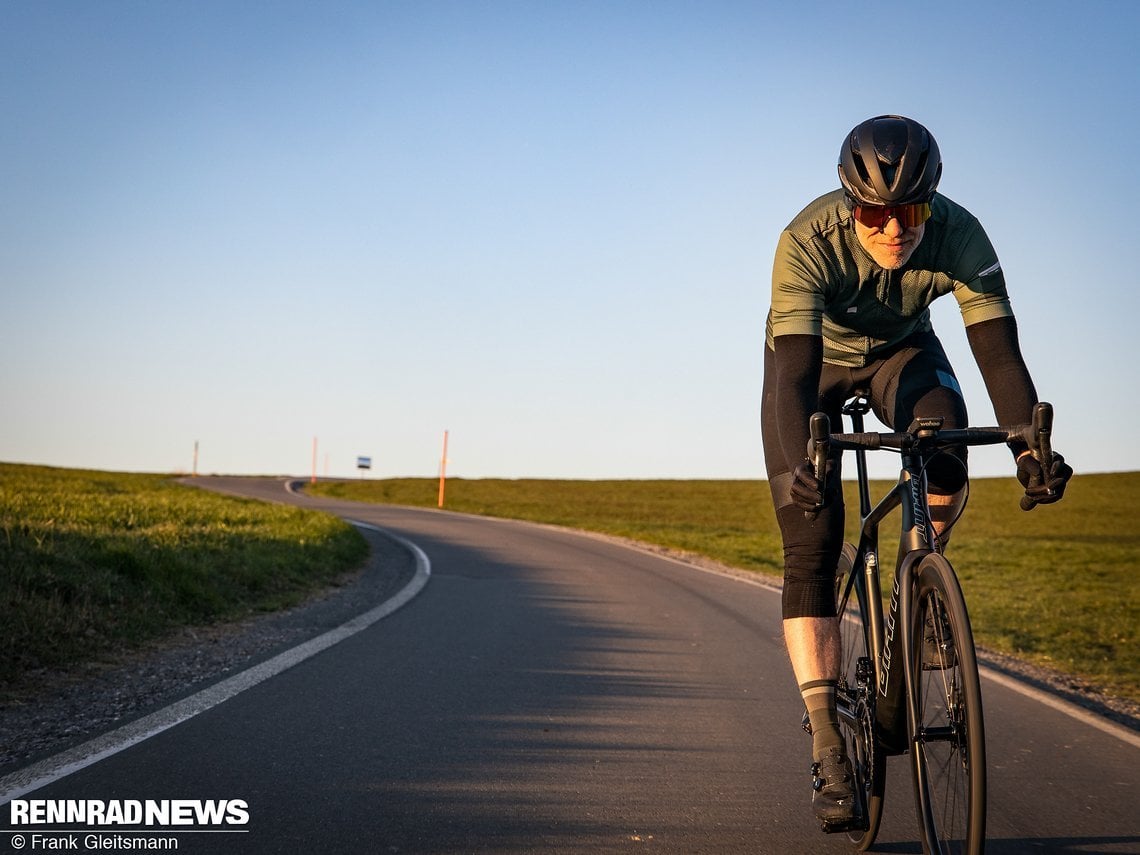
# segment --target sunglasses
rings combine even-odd
[[[884,228],[891,219],[897,219],[904,228],[913,228],[925,222],[931,215],[931,206],[927,203],[890,206],[855,205],[854,216],[857,221],[869,228]]]

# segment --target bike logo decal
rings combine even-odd
[[[899,581],[896,575],[892,589],[890,607],[885,623],[885,635],[881,657],[882,665],[879,678],[879,694],[886,698],[890,674],[893,642],[898,623],[897,618],[900,593]]]
[[[929,541],[927,529],[927,518],[923,508],[923,504],[920,490],[919,479],[913,479],[911,483],[912,502],[914,519],[913,526],[921,536],[924,544]]]

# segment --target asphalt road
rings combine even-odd
[[[310,657],[155,735],[62,777],[20,799],[237,799],[247,803],[248,824],[174,835],[183,853],[544,853],[548,852],[821,853],[850,851],[843,839],[821,834],[809,811],[809,738],[798,728],[802,708],[780,639],[779,596],[773,590],[591,537],[545,527],[432,511],[325,501],[287,494],[280,481],[214,481],[214,486],[321,508],[374,525],[420,548],[431,564],[428,582],[400,608]],[[983,682],[990,763],[989,853],[1140,853],[1140,741],[1122,739],[988,678]],[[892,759],[885,815],[877,852],[920,853],[906,759]],[[9,808],[1,807],[0,847],[12,845]],[[77,847],[111,846],[78,836]],[[24,852],[36,850],[23,826]]]

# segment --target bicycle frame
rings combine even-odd
[[[984,726],[981,695],[969,618],[954,569],[945,558],[931,518],[926,468],[936,453],[959,446],[1024,443],[1047,472],[1052,462],[1050,439],[1053,409],[1046,402],[1034,405],[1032,424],[1009,427],[944,429],[942,418],[916,418],[905,432],[864,432],[863,417],[871,408],[865,395],[859,394],[840,411],[852,420],[853,433],[831,433],[828,415],[818,412],[810,418],[808,453],[825,496],[828,458],[837,451],[856,451],[860,513],[858,547],[844,546],[839,564],[848,575],[839,582],[838,610],[846,621],[854,611],[863,617],[857,653],[843,664],[837,701],[841,720],[847,721],[857,762],[856,774],[866,800],[868,824],[848,835],[861,851],[873,844],[882,813],[885,756],[910,752],[924,851],[945,851],[940,841],[967,840],[971,852],[980,852],[984,841],[986,800]],[[893,583],[886,609],[881,591],[878,534],[882,521],[897,509],[901,513],[901,533]],[[901,453],[899,480],[882,499],[872,506],[865,451],[890,448]],[[953,663],[920,657],[928,642],[925,626],[941,628],[949,615],[949,630],[955,639]],[[926,672],[951,673],[955,674],[935,689]],[[847,608],[854,591],[859,608]]]
[[[858,447],[855,451],[860,505],[860,534],[853,570],[845,584],[841,596],[840,610],[856,585],[862,589],[856,593],[868,605],[870,648],[873,652],[872,673],[876,699],[875,709],[878,727],[891,746],[901,750],[906,738],[904,713],[906,692],[910,691],[909,670],[904,665],[911,657],[909,633],[899,629],[911,625],[912,598],[901,594],[913,590],[913,569],[923,557],[938,548],[931,525],[922,453],[911,450],[902,451],[902,466],[898,482],[879,502],[871,506],[865,450]],[[901,507],[902,530],[896,571],[888,611],[883,610],[878,555],[878,528],[883,519]],[[852,419],[853,432],[864,431],[864,416],[871,408],[865,398],[857,397],[841,411]]]

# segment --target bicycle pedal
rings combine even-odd
[[[940,646],[936,644],[926,643],[921,662],[921,667],[923,671],[951,670],[958,665],[956,652],[952,645]]]
[[[950,670],[956,667],[957,663],[956,658],[949,656],[944,659],[937,661],[923,661],[922,666],[922,671],[931,671]]]
[[[831,834],[855,831],[864,831],[868,829],[868,824],[865,817],[861,815],[857,815],[848,820],[828,822],[821,820],[821,828],[824,833]]]

